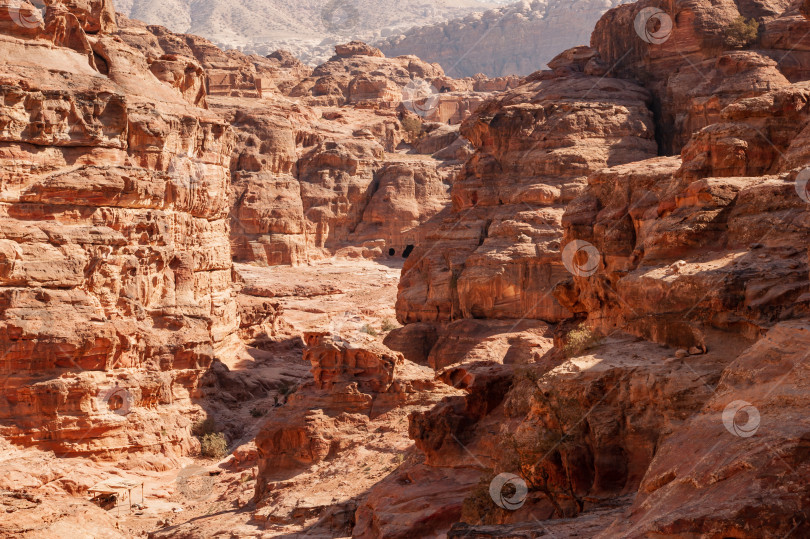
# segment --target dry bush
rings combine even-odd
[[[387,318],[385,319],[384,319],[381,325],[381,330],[386,333],[398,328],[399,327],[396,323],[391,320]]]
[[[215,420],[211,416],[206,418],[198,421],[193,424],[191,431],[194,436],[201,437],[205,435],[210,434],[217,432],[217,428]]]
[[[574,357],[593,347],[599,343],[600,339],[589,328],[583,324],[577,328],[569,332],[566,338],[566,343],[563,349],[568,358]]]
[[[404,117],[401,121],[402,126],[404,131],[410,136],[412,140],[417,138],[422,135],[423,129],[423,123],[420,118],[416,118],[412,116],[407,116],[409,117]]]
[[[360,330],[362,332],[372,336],[377,336],[379,335],[378,331],[366,323]]]
[[[227,454],[227,442],[223,433],[218,432],[203,435],[201,439],[201,455],[205,457],[219,459],[223,457]]]
[[[489,492],[489,487],[490,483],[495,476],[491,474],[486,474],[482,476],[480,481],[468,496],[463,500],[462,507],[461,521],[471,524],[481,524],[485,525],[496,524],[500,521],[499,517],[505,512],[494,503]]]
[[[743,48],[752,44],[757,40],[759,31],[759,23],[754,19],[747,20],[741,16],[736,19],[725,28],[724,35],[724,41],[726,46],[730,48]]]

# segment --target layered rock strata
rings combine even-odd
[[[234,140],[229,126],[216,116],[190,105],[180,92],[157,81],[137,53],[109,33],[115,30],[110,3],[54,3],[48,5],[43,22],[37,27],[34,7],[24,3],[1,36],[6,61],[3,65],[2,202],[2,338],[1,345],[4,376],[2,406],[3,434],[13,442],[38,445],[66,454],[108,454],[142,452],[181,454],[194,447],[183,412],[189,411],[198,379],[216,355],[225,353],[236,344],[237,311],[231,287],[231,261],[227,218],[228,168]],[[21,32],[19,13],[30,14],[27,33]]]

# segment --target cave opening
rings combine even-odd
[[[394,256],[396,251],[395,250],[394,248],[389,248],[388,252],[389,256]]]
[[[414,245],[410,244],[409,245],[408,244],[403,252],[402,257],[407,259],[410,255],[414,249]]]

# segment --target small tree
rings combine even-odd
[[[759,23],[754,19],[746,20],[744,17],[740,16],[727,26],[724,33],[724,41],[726,46],[730,48],[734,48],[738,49],[746,47],[752,44],[757,40],[759,31]]]
[[[489,491],[489,487],[494,475],[490,473],[482,476],[479,482],[467,498],[463,499],[462,508],[461,521],[477,525],[484,525],[497,524],[501,515],[504,511],[493,502]]]

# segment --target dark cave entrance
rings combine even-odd
[[[389,256],[394,256],[396,251],[395,250],[394,248],[389,248],[388,253]]]
[[[407,259],[410,255],[414,249],[414,245],[410,244],[409,245],[408,244],[403,252],[402,257]]]

